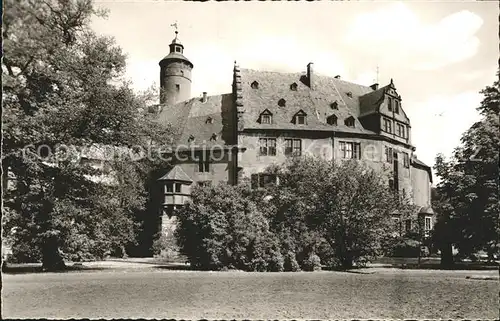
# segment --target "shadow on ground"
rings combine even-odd
[[[94,267],[90,267],[79,265],[68,265],[64,270],[56,271],[43,271],[41,264],[5,264],[5,262],[2,266],[2,273],[9,274],[18,274],[41,273],[66,273],[78,271],[98,271],[103,270],[106,268]]]

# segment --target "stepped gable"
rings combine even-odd
[[[243,97],[243,104],[245,129],[273,129],[341,131],[359,133],[374,133],[370,130],[365,130],[357,119],[359,115],[359,97],[373,91],[370,87],[363,86],[351,83],[334,78],[314,74],[314,91],[309,86],[305,75],[300,73],[286,73],[240,69]],[[293,116],[302,109],[307,115],[307,124],[299,125],[292,123]],[[273,114],[273,124],[260,124],[258,120],[261,113],[267,109]],[[327,124],[326,118],[334,113],[338,119],[338,125],[334,126]],[[344,120],[351,116],[355,118],[355,128],[344,126]],[[281,99],[285,99],[285,105],[281,107],[278,103]],[[337,104],[336,109],[331,106],[335,103]],[[254,82],[259,83],[257,87]]]

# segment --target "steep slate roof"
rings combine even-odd
[[[369,87],[363,86],[330,77],[314,74],[313,89],[306,85],[305,75],[300,73],[285,73],[240,69],[241,76],[244,112],[243,117],[245,129],[288,129],[338,131],[365,133],[374,133],[363,128],[357,118],[359,114],[359,97],[374,91]],[[258,123],[259,116],[266,108],[273,113],[273,124],[262,124]],[[303,110],[307,115],[307,125],[292,124],[293,117],[299,110]],[[334,126],[327,124],[326,118],[334,114],[338,117],[338,125]],[[355,128],[344,126],[344,120],[351,116],[355,117]],[[277,102],[282,98],[286,100],[286,106],[280,107]],[[257,90],[250,86],[255,80],[260,84]],[[297,90],[291,90],[290,85],[297,82]],[[338,110],[330,108],[335,101],[338,105]],[[351,97],[347,96],[350,91]]]
[[[176,145],[204,145],[208,146],[217,145],[229,145],[234,143],[233,139],[232,130],[233,123],[231,110],[233,102],[231,93],[220,95],[208,96],[206,102],[203,102],[201,98],[193,98],[187,101],[171,106],[165,105],[161,106],[161,110],[157,117],[158,121],[164,123],[170,123],[179,130],[174,140]],[[194,142],[190,143],[189,139],[191,135],[194,136]],[[214,133],[216,136],[216,141],[211,139]],[[206,121],[210,116],[211,122]]]
[[[191,182],[193,181],[183,170],[179,165],[176,165],[165,175],[158,179],[159,180],[169,180],[176,181]]]
[[[374,113],[379,111],[379,108],[384,99],[386,89],[390,86],[388,85],[371,92],[359,97],[360,106],[360,110],[359,117]]]

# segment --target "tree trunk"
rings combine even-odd
[[[447,268],[452,266],[454,262],[453,258],[452,247],[451,243],[445,243],[447,244],[443,244],[440,249],[441,253],[441,265],[443,268]]]
[[[43,243],[42,248],[42,271],[60,271],[66,268],[65,264],[59,252],[59,249],[57,244],[57,240],[54,238],[49,238]]]

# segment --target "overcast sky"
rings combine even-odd
[[[115,37],[117,43],[128,56],[127,76],[131,79],[135,88],[139,90],[158,84],[160,71],[158,63],[169,51],[169,45],[174,36],[174,30],[170,25],[177,21],[179,28],[179,36],[185,48],[184,54],[193,63],[192,96],[199,96],[204,90],[211,94],[231,92],[232,70],[235,59],[244,68],[273,71],[292,72],[305,71],[307,63],[314,62],[316,72],[329,76],[341,75],[343,79],[370,86],[378,77],[381,86],[388,84],[392,77],[402,100],[402,107],[410,118],[412,129],[412,141],[421,160],[432,166],[437,153],[448,155],[459,142],[461,134],[479,118],[475,110],[482,98],[479,91],[494,81],[498,63],[498,3],[494,1],[414,2],[212,2],[201,3],[152,0],[148,1],[96,0],[97,6],[109,9],[108,19],[94,19],[92,26],[98,33]]]

